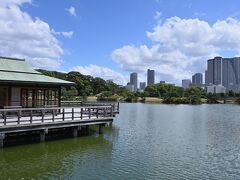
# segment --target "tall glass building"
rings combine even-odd
[[[134,92],[136,92],[138,87],[138,77],[137,73],[131,73],[130,76],[130,85],[131,83],[134,87]]]
[[[153,70],[148,69],[147,72],[147,85],[150,85],[155,83],[155,71]]]
[[[230,91],[231,90],[235,92],[239,92],[240,90],[240,59],[239,57],[233,58],[228,58],[216,57],[213,59],[209,59],[207,65],[207,70],[205,73],[205,84],[208,85],[221,85],[225,87],[227,91]]]
[[[203,83],[203,75],[201,73],[197,73],[193,75],[192,78],[192,85],[196,86],[201,87]]]

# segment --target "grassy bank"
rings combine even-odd
[[[163,99],[155,97],[145,97],[144,99],[146,100],[143,102],[148,103],[162,103]]]

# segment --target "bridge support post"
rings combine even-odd
[[[74,127],[73,130],[73,137],[77,137],[78,135],[78,127]]]
[[[104,125],[99,125],[99,134],[103,134]]]
[[[40,142],[45,142],[46,134],[48,134],[48,129],[43,129],[45,130],[40,131]]]
[[[87,124],[86,129],[86,134],[89,134],[89,126]]]
[[[4,143],[5,135],[6,134],[2,133],[0,135],[0,148],[3,148],[4,147]]]

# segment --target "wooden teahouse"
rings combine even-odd
[[[49,107],[60,106],[61,102],[61,86],[71,86],[75,83],[67,81],[47,76],[46,76],[35,70],[23,59],[10,58],[6,57],[0,57],[0,109],[13,107],[16,108],[32,108]]]

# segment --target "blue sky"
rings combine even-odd
[[[85,74],[102,77],[106,79],[113,79],[116,83],[125,84],[128,80],[129,72],[138,72],[140,81],[145,81],[147,68],[156,69],[156,81],[163,80],[179,84],[183,78],[190,78],[193,73],[199,72],[203,73],[206,67],[206,60],[216,55],[227,56],[238,56],[240,49],[239,41],[240,21],[239,23],[240,13],[239,8],[240,2],[236,0],[225,1],[221,0],[120,0],[41,0],[1,0],[0,5],[0,21],[5,27],[0,32],[0,56],[14,56],[26,58],[34,67],[63,71],[75,70]]]

